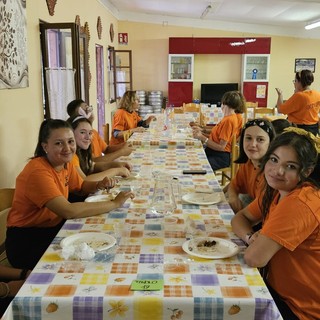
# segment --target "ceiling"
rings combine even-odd
[[[263,34],[270,35],[285,35],[299,37],[316,38],[320,38],[320,28],[307,31],[303,28],[307,22],[311,22],[320,19],[320,0],[218,0],[214,1],[202,0],[98,0],[102,3],[114,14],[117,19],[140,22],[160,23],[164,25],[172,25],[191,26],[197,28],[201,28]],[[200,18],[207,6],[212,6],[205,18]]]

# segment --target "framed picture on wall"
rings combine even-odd
[[[314,58],[299,58],[295,59],[295,72],[299,72],[302,70],[309,70],[314,73],[315,71],[316,59]]]

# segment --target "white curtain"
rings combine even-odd
[[[126,84],[120,84],[118,83],[117,86],[117,97],[122,97],[126,91]],[[117,71],[117,82],[121,82],[125,82],[126,80],[126,76],[125,71]]]
[[[49,101],[49,105],[50,115],[52,119],[61,119],[66,120],[68,117],[66,109],[69,102],[75,99],[75,89],[74,78],[75,70],[68,68],[46,68],[46,76],[47,86]]]

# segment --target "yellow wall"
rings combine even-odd
[[[16,177],[25,165],[29,157],[32,156],[36,145],[39,126],[43,119],[42,98],[40,43],[39,32],[39,19],[49,23],[60,22],[74,22],[76,15],[80,16],[81,25],[88,21],[91,39],[89,45],[90,60],[92,79],[90,90],[90,102],[95,105],[96,98],[95,43],[104,46],[105,68],[107,65],[107,45],[117,46],[117,41],[110,43],[109,28],[111,21],[114,25],[115,35],[117,35],[118,24],[116,19],[97,1],[87,1],[69,0],[57,1],[54,16],[50,16],[47,8],[46,1],[40,0],[34,0],[32,1],[27,1],[27,40],[28,52],[29,88],[13,89],[10,90],[6,89],[0,90],[0,108],[1,112],[0,121],[0,187],[10,187],[14,186]],[[101,40],[98,39],[97,30],[96,28],[98,15],[100,15],[103,27]],[[106,104],[106,112],[107,120],[110,121],[110,105]],[[108,91],[106,88],[106,101],[108,98]]]
[[[163,90],[165,96],[167,95],[168,59],[168,37],[261,37],[261,35],[238,32],[208,30],[195,28],[157,25],[124,21],[119,21],[119,32],[128,33],[129,43],[125,48],[133,51],[133,68],[134,80],[133,78],[134,89],[145,90]],[[320,40],[315,40],[287,37],[271,36],[270,79],[269,84],[268,107],[274,107],[277,97],[274,87],[282,87],[285,98],[290,96],[293,92],[294,66],[295,58],[315,58],[320,64]],[[196,54],[195,60],[194,89],[193,98],[200,98],[200,87],[201,83],[210,82],[241,82],[241,55],[202,55]],[[313,89],[320,89],[320,68],[316,64],[315,81],[313,84]],[[119,49],[125,46],[120,45]],[[264,35],[268,37],[271,35]]]
[[[254,36],[254,34],[249,34],[160,25],[155,24],[133,23],[125,21],[118,21],[96,0],[87,1],[71,0],[57,1],[54,17],[49,15],[46,2],[42,0],[27,1],[27,35],[29,78],[29,88],[6,90],[0,90],[0,107],[1,111],[0,122],[0,187],[14,187],[16,177],[32,155],[36,145],[39,126],[43,119],[42,106],[39,25],[39,19],[49,22],[75,22],[75,16],[79,14],[82,26],[87,20],[89,24],[91,38],[89,48],[92,79],[90,90],[90,102],[95,106],[96,96],[95,47],[96,43],[104,46],[105,54],[105,71],[107,66],[107,46],[112,45],[119,49],[128,49],[133,51],[133,79],[134,89],[147,90],[162,90],[167,96],[168,60],[168,37],[241,37]],[[282,87],[285,98],[292,94],[293,88],[292,81],[293,77],[294,59],[303,57],[314,58],[320,61],[319,40],[301,39],[277,36],[272,38],[270,73],[270,84],[269,99],[270,105],[274,105],[276,100],[274,87]],[[196,71],[195,78],[195,96],[199,97],[200,82],[240,82],[241,58],[236,55],[196,55],[195,60]],[[129,40],[128,46],[117,46],[117,32],[128,32]],[[101,41],[98,38],[96,28],[98,15],[101,16],[103,29]],[[114,25],[115,35],[115,43],[110,43],[109,28],[111,21]],[[110,122],[111,110],[116,106],[106,103],[106,121]],[[316,65],[314,89],[319,89],[320,76]],[[105,86],[106,100],[108,100],[108,87],[106,82]]]

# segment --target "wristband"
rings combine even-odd
[[[206,147],[207,143],[209,139],[210,138],[205,138],[207,139],[203,142],[203,146]]]
[[[20,274],[19,280],[25,280],[27,276],[27,274],[29,270],[27,269],[22,269],[20,273]]]
[[[248,245],[249,243],[249,241],[254,233],[252,232],[248,233],[247,233],[245,237],[245,241]]]

